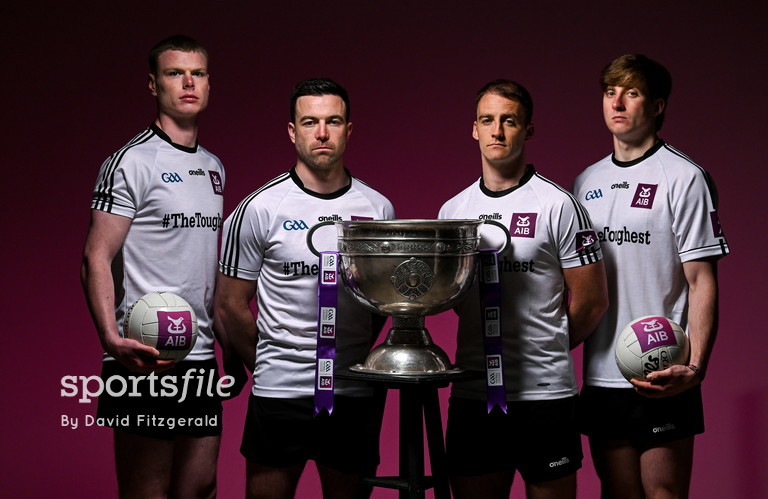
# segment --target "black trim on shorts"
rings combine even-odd
[[[629,441],[632,446],[640,450],[655,447],[665,443],[690,437],[705,432],[701,387],[698,385],[675,396],[663,398],[650,398],[642,396],[633,389],[614,388],[587,386],[583,388],[579,401],[579,425],[582,432],[589,437],[604,440],[620,440]]]
[[[128,433],[154,438],[172,440],[178,435],[200,437],[222,435],[222,402],[215,390],[219,377],[216,359],[200,361],[180,361],[172,369],[156,374],[157,378],[150,382],[145,375],[133,372],[116,361],[103,361],[101,377],[105,385],[111,386],[112,395],[105,389],[98,398],[97,424]],[[141,395],[136,397],[127,395],[133,391],[133,381],[142,377],[135,392]],[[186,392],[184,390],[184,374],[193,371],[188,377]],[[129,388],[121,395],[123,379]],[[210,391],[214,396],[208,396],[209,382],[212,378],[213,385]],[[173,386],[177,389],[176,396],[171,396]],[[175,384],[168,379],[175,376]],[[210,379],[210,370],[214,373]],[[201,393],[197,396],[198,387]]]

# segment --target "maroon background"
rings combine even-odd
[[[529,144],[529,158],[542,173],[567,187],[582,169],[610,152],[611,139],[602,122],[597,74],[606,62],[623,53],[640,52],[662,61],[674,75],[674,88],[662,136],[708,169],[718,183],[722,203],[720,217],[734,255],[721,262],[721,332],[704,390],[708,432],[697,439],[692,497],[767,497],[768,485],[760,473],[768,461],[768,405],[761,350],[768,345],[759,322],[766,268],[758,252],[766,243],[764,214],[766,105],[766,11],[760,2],[579,2],[501,2],[343,2],[289,2],[284,8],[262,2],[151,2],[52,2],[32,7],[2,7],[4,54],[3,210],[7,236],[3,245],[3,343],[0,484],[8,497],[106,497],[116,491],[109,429],[60,427],[61,415],[95,414],[95,406],[60,397],[60,379],[66,375],[98,374],[101,352],[80,291],[78,272],[92,188],[100,162],[151,122],[155,106],[147,91],[145,54],[154,42],[177,31],[193,35],[211,52],[212,101],[202,123],[200,141],[222,159],[227,169],[226,214],[247,194],[290,167],[295,153],[286,133],[289,89],[300,79],[317,76],[334,77],[351,91],[354,131],[348,153],[350,170],[391,198],[401,218],[433,218],[442,202],[479,177],[478,149],[471,135],[474,91],[491,78],[508,77],[522,81],[534,95],[536,136]],[[221,498],[242,496],[244,464],[237,450],[245,404],[245,396],[226,404],[219,474]],[[396,396],[391,396],[382,441],[383,474],[396,471]],[[434,337],[451,353],[454,317],[447,313],[427,320]],[[597,483],[588,458],[579,476],[581,498],[597,496]],[[310,470],[300,484],[300,497],[318,497],[316,474]],[[394,497],[394,492],[377,490],[374,497]]]

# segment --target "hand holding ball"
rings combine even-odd
[[[663,317],[655,316],[646,316],[630,322],[622,331],[615,346],[615,356],[617,365],[623,376],[628,380],[633,379],[645,379],[646,375],[653,371],[663,370],[672,365],[687,363],[689,358],[689,340],[682,328],[674,322]]]
[[[196,341],[198,332],[197,318],[191,306],[182,298],[172,293],[164,292],[160,293],[148,293],[137,300],[127,312],[124,322],[124,333],[125,337],[134,339],[146,345],[156,348],[160,353],[159,359],[181,361],[192,349]]]

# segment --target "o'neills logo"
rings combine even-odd
[[[196,176],[205,176],[205,171],[201,168],[200,168],[196,170],[189,170],[188,173],[189,175]]]
[[[343,221],[342,217],[337,214],[332,214],[334,215],[326,216],[321,216],[316,219],[320,222],[329,221]]]
[[[557,461],[549,463],[549,467],[552,468],[558,467],[570,463],[570,459],[567,457],[563,457],[563,458]]]
[[[495,213],[491,214],[483,214],[478,217],[479,219],[484,220],[502,220],[502,215],[499,213]]]
[[[638,184],[638,186],[632,201],[632,207],[637,208],[651,209],[652,208],[656,192],[658,186],[651,184]]]
[[[659,427],[655,427],[652,429],[653,433],[661,433],[673,430],[677,429],[676,428],[674,424],[669,423],[667,424]]]
[[[627,181],[623,181],[625,182],[612,184],[611,189],[629,189],[630,187],[629,183]]]

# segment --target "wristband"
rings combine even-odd
[[[690,364],[686,366],[686,367],[696,374],[697,377],[699,378],[700,382],[703,381],[704,377],[700,370],[700,368],[694,364]]]

